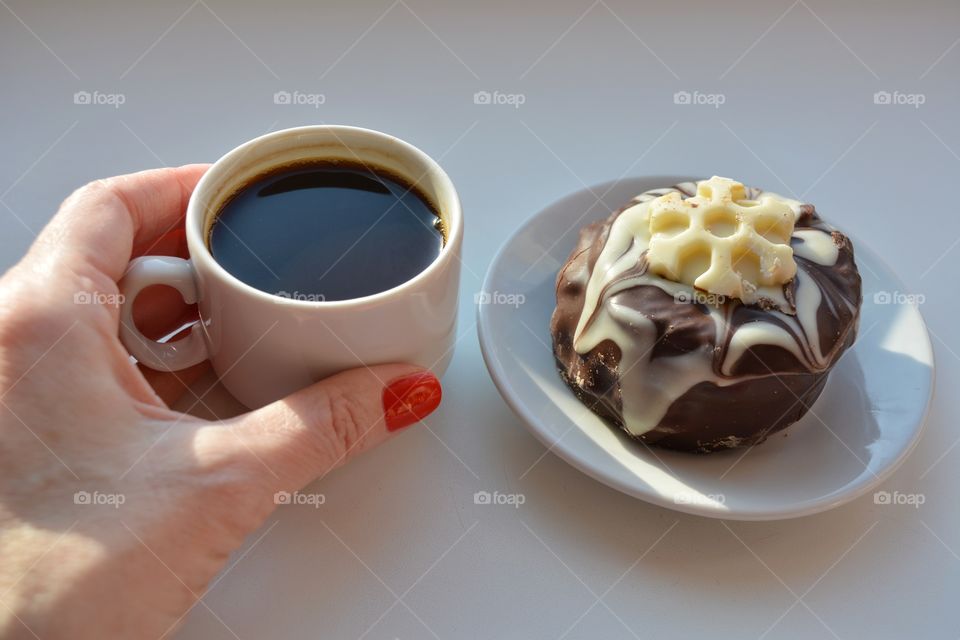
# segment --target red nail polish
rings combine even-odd
[[[391,382],[384,390],[382,399],[384,408],[386,425],[389,431],[396,431],[417,422],[431,413],[439,406],[442,396],[442,390],[439,380],[431,373],[426,371],[401,377]]]

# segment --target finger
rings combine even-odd
[[[71,271],[84,273],[90,266],[115,281],[122,276],[133,253],[149,253],[151,246],[182,224],[189,197],[209,165],[188,165],[182,167],[151,170],[92,182],[71,195],[41,234],[30,253],[30,260],[52,259],[68,269],[56,269],[53,274]]]
[[[203,394],[192,391],[192,385],[211,369],[209,361],[204,361],[198,364],[176,372],[158,371],[138,364],[139,371],[147,382],[164,403],[169,407],[185,395],[189,398],[188,404],[203,406]]]
[[[185,229],[181,221],[177,222],[176,226],[168,233],[159,237],[147,244],[140,246],[134,247],[132,257],[138,257],[144,255],[156,255],[171,256],[185,258],[189,257],[189,253],[187,247]]]
[[[384,441],[392,434],[421,420],[439,406],[442,394],[440,383],[431,372],[413,366],[396,364],[351,370],[331,377],[286,398],[236,419],[230,427],[233,433],[224,435],[224,444],[233,447],[239,456],[247,458],[254,456],[257,463],[252,468],[260,470],[262,482],[273,484],[272,491],[297,489]]]

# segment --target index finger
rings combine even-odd
[[[30,253],[32,257],[51,258],[65,267],[82,272],[92,267],[116,281],[122,277],[132,255],[149,253],[153,245],[182,223],[190,196],[209,164],[196,164],[173,168],[156,169],[95,181],[76,191],[64,202],[59,211],[40,235]]]

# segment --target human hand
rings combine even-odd
[[[386,365],[344,372],[261,409],[227,421],[213,423],[173,411],[166,405],[202,370],[162,374],[138,370],[119,341],[118,282],[132,257],[161,253],[184,255],[183,217],[189,197],[207,164],[142,172],[91,183],[70,196],[23,260],[0,279],[0,552],[0,637],[78,638],[109,637],[157,639],[168,635],[196,602],[230,555],[273,509],[275,492],[296,490],[432,412],[440,403],[441,387],[432,373],[407,365]],[[146,290],[137,301],[134,315],[142,331],[150,338],[169,333],[188,310],[170,290]]]

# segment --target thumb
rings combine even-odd
[[[230,427],[247,457],[252,456],[275,490],[293,490],[301,487],[387,439],[391,434],[420,421],[440,405],[442,391],[439,381],[430,371],[409,365],[394,364],[355,369],[335,375],[271,404],[237,418]]]

